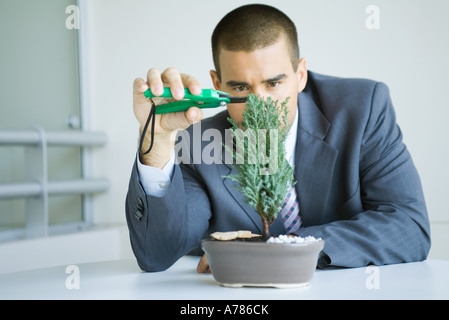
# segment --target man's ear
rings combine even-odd
[[[217,90],[221,90],[221,82],[216,71],[214,70],[210,70],[210,73],[213,84],[215,89]]]
[[[298,63],[298,66],[296,74],[298,78],[298,92],[302,92],[304,89],[307,83],[308,75],[307,71],[306,62],[305,58],[301,58]]]

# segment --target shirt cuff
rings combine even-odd
[[[167,192],[170,186],[174,168],[175,162],[175,157],[174,152],[172,156],[166,165],[161,169],[154,167],[145,165],[140,162],[139,156],[137,153],[137,168],[139,180],[146,194],[152,196],[159,197],[163,197]]]

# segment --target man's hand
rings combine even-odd
[[[197,272],[200,273],[211,273],[211,270],[209,266],[206,254],[204,254],[201,258],[197,266]]]
[[[150,88],[153,94],[157,96],[162,95],[164,86],[171,88],[172,97],[176,100],[182,100],[184,97],[184,88],[187,87],[192,94],[201,94],[201,87],[198,81],[194,78],[188,75],[179,73],[175,68],[168,68],[161,74],[158,70],[153,68],[148,71],[147,76],[147,82],[140,78],[134,80],[133,91],[133,107],[134,113],[140,125],[140,131],[142,131],[152,106],[150,101],[144,96],[143,92]],[[174,148],[176,133],[180,130],[184,130],[194,123],[202,120],[202,110],[196,107],[192,107],[186,111],[156,115],[154,134],[154,141],[153,148],[149,154],[141,156],[140,160],[144,164],[159,168],[163,168],[171,157]],[[150,145],[151,128],[148,128],[143,144],[143,151]],[[157,105],[166,103],[170,100],[161,98],[153,98]]]

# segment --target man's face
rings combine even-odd
[[[219,60],[221,71],[221,82],[215,71],[211,71],[211,75],[214,85],[217,90],[225,91],[233,96],[246,96],[250,94],[259,95],[263,97],[269,97],[282,103],[288,97],[290,97],[288,104],[289,115],[288,120],[288,128],[292,123],[296,114],[297,104],[297,96],[305,87],[307,80],[307,74],[305,60],[301,59],[298,63],[298,68],[296,72],[293,67],[291,61],[288,48],[284,37],[280,37],[279,41],[272,45],[250,52],[221,50]],[[244,103],[230,104],[227,107],[230,116],[237,124],[243,120],[243,110],[246,108]]]

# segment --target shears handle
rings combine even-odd
[[[229,98],[223,97],[219,94],[226,94],[219,91],[211,89],[203,89],[200,95],[193,95],[186,87],[185,91],[184,100],[171,102],[157,106],[155,113],[159,114],[182,111],[185,111],[194,106],[201,108],[214,108],[224,106],[231,101]],[[163,94],[157,97],[165,98],[173,98],[169,87],[165,87]],[[145,98],[152,98],[156,97],[149,89],[144,92]]]

